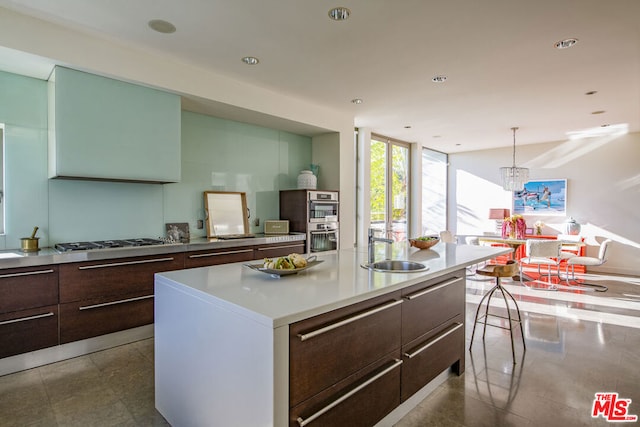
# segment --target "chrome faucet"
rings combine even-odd
[[[368,233],[368,263],[372,265],[375,261],[375,252],[374,248],[375,242],[382,242],[392,244],[393,240],[391,239],[375,237],[374,234],[375,230],[373,228],[369,228]]]

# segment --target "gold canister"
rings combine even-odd
[[[32,235],[29,237],[21,238],[21,247],[23,252],[35,252],[39,251],[38,242],[39,238],[35,237],[39,227],[35,226],[33,230]]]
[[[40,238],[24,237],[26,238],[21,238],[21,247],[23,252],[35,252],[39,251],[38,243],[39,239]]]

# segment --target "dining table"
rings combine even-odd
[[[550,236],[527,236],[523,239],[513,238],[506,238],[499,236],[478,236],[478,243],[491,243],[507,245],[513,249],[513,259],[518,260],[525,256],[523,245],[526,245],[527,240],[532,239],[550,239]],[[586,247],[585,243],[581,241],[565,240],[561,240],[563,246],[575,251],[577,247],[578,252],[581,252],[581,248]],[[511,278],[515,281],[533,281],[535,279],[527,275],[523,272],[521,278],[519,274]]]

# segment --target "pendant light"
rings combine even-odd
[[[520,191],[524,189],[524,185],[529,181],[529,169],[516,167],[515,154],[515,143],[516,145],[515,134],[519,127],[512,127],[513,135],[513,165],[510,167],[501,167],[500,170],[502,186],[506,191]]]

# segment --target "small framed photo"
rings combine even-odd
[[[533,235],[534,233],[534,229],[532,228],[526,228],[525,233],[527,235]]]
[[[188,243],[190,239],[189,227],[189,223],[166,223],[166,232],[167,238],[171,241],[184,243]]]

